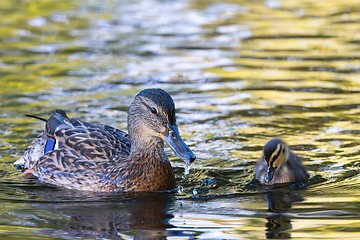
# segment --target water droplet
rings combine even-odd
[[[190,165],[186,163],[185,165],[184,172],[184,176],[188,175],[190,171]]]
[[[178,194],[181,194],[183,191],[183,187],[182,186],[178,186],[177,190]]]

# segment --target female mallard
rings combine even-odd
[[[175,180],[173,170],[169,161],[164,152],[164,140],[168,143],[174,152],[187,164],[193,163],[196,157],[180,137],[175,117],[175,108],[173,100],[168,93],[160,89],[145,89],[138,94],[130,106],[128,116],[128,134],[110,126],[69,119],[64,111],[56,110],[46,122],[45,132],[39,135],[34,144],[27,149],[23,157],[14,163],[27,170],[23,173],[35,175],[40,181],[72,189],[95,191],[163,191],[175,189]]]
[[[282,140],[278,139],[273,139],[267,142],[263,148],[263,154],[262,158],[258,162],[255,171],[255,178],[260,181],[260,183],[269,185],[279,183],[287,183],[295,181],[303,181],[309,178],[309,176],[301,161],[299,157],[291,152],[290,152],[288,147]]]

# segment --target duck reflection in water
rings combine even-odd
[[[52,223],[66,228],[60,231],[56,230],[51,230],[50,235],[58,235],[70,237],[93,238],[98,239],[127,239],[131,236],[135,239],[167,239],[168,233],[166,229],[174,227],[169,222],[173,215],[167,211],[168,207],[173,203],[174,194],[166,193],[130,193],[119,196],[100,198],[93,201],[60,203],[50,204],[52,215],[59,216],[65,216],[66,220],[62,219]],[[46,204],[46,209],[50,206]]]
[[[291,238],[291,234],[287,231],[292,228],[291,219],[288,213],[291,208],[293,202],[298,202],[303,201],[302,197],[294,193],[290,192],[290,187],[287,186],[280,189],[274,189],[267,193],[265,198],[268,202],[268,214],[266,217],[267,221],[266,225],[266,235],[265,233],[267,239],[287,239]]]

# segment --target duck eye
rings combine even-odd
[[[153,107],[150,108],[151,112],[151,113],[156,114],[157,112],[157,110]]]

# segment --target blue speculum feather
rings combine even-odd
[[[43,153],[46,153],[50,151],[54,150],[55,145],[55,141],[51,139],[48,139],[45,146],[45,152]]]

